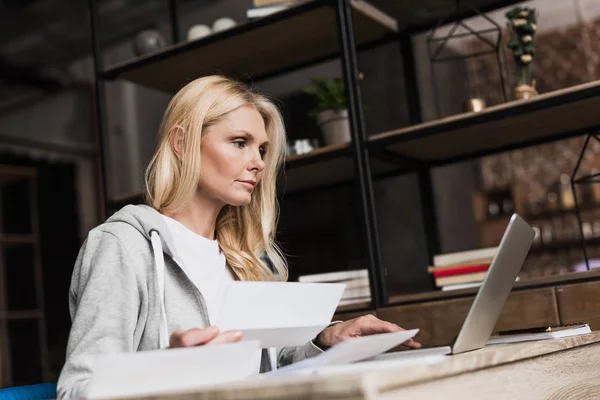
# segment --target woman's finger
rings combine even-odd
[[[358,326],[359,331],[360,329],[360,335],[366,335],[382,333],[388,333],[401,331],[405,329],[403,329],[397,325],[386,321],[381,320],[377,318],[368,318],[370,319],[357,320]]]
[[[203,328],[195,328],[185,331],[177,331],[172,334],[170,338],[170,347],[176,348],[177,347],[188,347],[202,345],[214,339],[219,333],[219,329],[215,327]]]
[[[242,338],[242,332],[240,331],[228,331],[220,334],[216,337],[209,341],[207,344],[217,344],[232,343],[240,341]]]
[[[403,345],[408,347],[411,348],[417,349],[422,347],[422,345],[418,342],[412,339],[409,340],[403,343]]]

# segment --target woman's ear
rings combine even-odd
[[[185,145],[185,133],[184,129],[180,126],[173,126],[169,131],[169,139],[171,147],[179,160],[181,161],[183,156]]]

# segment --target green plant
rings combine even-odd
[[[535,8],[521,7],[516,7],[505,14],[508,20],[507,27],[511,36],[509,41],[507,47],[512,50],[514,59],[516,64],[516,76],[518,85],[526,84],[530,86],[532,82],[531,73],[531,66],[535,52],[534,40],[537,29],[537,13]]]
[[[330,79],[316,78],[312,80],[313,84],[302,89],[303,92],[314,97],[316,101],[316,104],[310,112],[309,115],[314,117],[319,113],[326,110],[341,110],[347,108],[347,100],[345,90],[345,86],[341,78]]]

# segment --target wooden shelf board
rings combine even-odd
[[[35,236],[28,234],[0,234],[0,246],[7,248],[12,248],[17,246],[31,244],[35,244],[36,242]]]
[[[0,320],[7,320],[11,321],[22,320],[39,319],[43,317],[43,315],[40,311],[36,310],[24,310],[20,311],[12,311],[0,312]]]
[[[10,165],[0,165],[0,184],[7,184],[12,183],[26,179],[37,177],[37,172],[35,168],[22,167]]]
[[[369,145],[375,148],[385,148],[408,158],[435,163],[442,163],[481,156],[487,154],[569,137],[593,131],[600,127],[600,85],[600,81],[592,82],[540,95],[533,99],[514,101],[490,107],[478,113],[467,113],[453,116],[375,135],[369,138]]]
[[[600,268],[595,270],[536,278],[529,279],[525,279],[515,283],[514,289],[525,289],[556,284],[587,280],[595,280],[600,279]],[[390,306],[403,304],[437,300],[473,295],[477,292],[479,288],[470,288],[461,290],[445,291],[438,290],[405,295],[391,296],[389,299]]]
[[[217,73],[244,79],[254,79],[337,55],[339,51],[335,8],[330,6],[327,1],[317,0],[298,5],[260,19],[243,23],[226,31],[219,32],[198,40],[172,45],[146,56],[110,67],[102,74],[107,78],[118,78],[156,89],[168,92],[175,92],[188,82],[199,77]],[[388,35],[397,33],[397,22],[362,0],[352,0],[353,20],[357,45],[362,45],[380,40]]]
[[[452,19],[448,15],[454,15],[456,10],[456,0],[433,0],[407,1],[390,1],[381,0],[373,2],[384,12],[397,19],[400,27],[407,28],[411,31],[417,31],[428,30],[434,27],[439,20],[445,18],[449,23]],[[487,11],[503,7],[507,7],[513,4],[521,2],[523,0],[471,0],[468,5],[475,7],[481,11]],[[463,7],[464,11],[468,11],[468,7]]]
[[[280,193],[291,194],[308,189],[316,189],[339,184],[350,183],[354,180],[354,167],[348,143],[342,143],[319,148],[309,153],[298,155],[292,155],[286,159],[284,166],[278,180]],[[395,171],[399,168],[396,164],[383,160],[372,158],[371,167],[374,175],[380,175]],[[142,193],[132,193],[112,198],[110,203],[121,206],[136,203],[141,199]]]
[[[354,164],[348,144],[341,144],[324,147],[296,158],[296,156],[289,157],[285,169],[280,176],[279,185],[284,194],[289,194],[310,189],[316,189],[345,183],[349,184],[353,182],[355,178]],[[372,175],[376,178],[405,170],[398,163],[373,156],[370,164]]]

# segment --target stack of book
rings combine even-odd
[[[439,255],[434,256],[434,265],[429,267],[429,271],[433,276],[437,287],[443,290],[454,290],[480,286],[490,266],[492,260],[498,248],[496,247],[486,248]]]
[[[298,280],[299,282],[308,283],[342,283],[346,285],[343,295],[339,303],[339,306],[372,301],[369,283],[368,272],[365,268],[360,270],[346,271],[318,274],[300,276]]]
[[[293,0],[253,0],[253,7],[249,8],[246,13],[248,19],[250,20],[260,18],[284,10],[297,3],[297,1]]]

